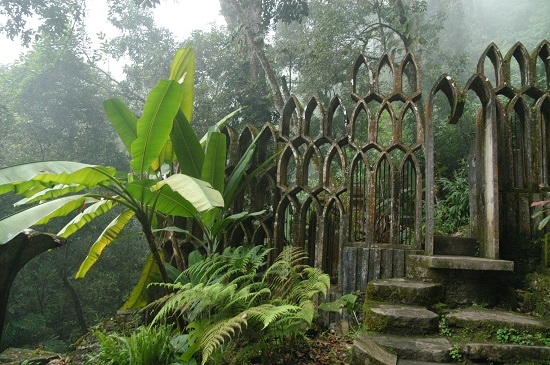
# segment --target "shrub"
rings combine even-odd
[[[443,198],[436,203],[435,218],[435,229],[441,233],[448,234],[456,232],[458,228],[469,225],[470,218],[469,207],[469,185],[466,167],[454,171],[451,178],[442,177],[436,180],[440,186],[443,193]]]
[[[164,326],[142,326],[128,336],[115,333],[108,334],[98,331],[93,333],[99,340],[100,348],[99,352],[90,358],[87,364],[102,365],[167,365],[175,363],[176,359],[176,353],[175,349],[171,344],[171,340],[173,336],[171,327],[162,325]]]

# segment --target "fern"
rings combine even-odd
[[[202,349],[202,355],[203,359],[202,364],[205,364],[208,358],[212,353],[213,351],[224,343],[226,339],[231,339],[236,333],[241,331],[243,325],[247,326],[247,317],[243,314],[239,314],[239,315],[223,320],[217,322],[211,326],[204,332],[200,342]]]
[[[224,345],[238,338],[246,343],[249,336],[260,337],[260,342],[268,344],[274,339],[280,340],[288,336],[294,336],[312,323],[315,309],[313,299],[320,295],[326,295],[330,284],[330,278],[320,270],[306,265],[308,258],[303,250],[293,247],[286,248],[264,272],[259,271],[265,266],[269,251],[260,246],[250,248],[242,247],[226,249],[222,254],[216,254],[196,263],[183,272],[178,283],[161,285],[172,292],[151,305],[161,306],[153,323],[175,316],[188,321],[189,340],[190,348],[186,356],[192,355],[194,351],[201,351],[203,365],[210,356]],[[247,353],[246,345],[234,346]],[[265,346],[264,352],[275,351]],[[244,331],[244,327],[252,329]]]

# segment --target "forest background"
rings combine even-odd
[[[171,60],[177,48],[192,45],[196,54],[194,127],[199,136],[224,116],[240,107],[248,107],[229,122],[235,129],[249,123],[258,127],[269,121],[277,124],[283,101],[292,93],[305,103],[314,94],[325,104],[336,95],[348,96],[351,90],[350,73],[354,60],[362,52],[374,62],[387,51],[398,61],[409,51],[415,52],[421,63],[425,94],[438,76],[447,72],[463,85],[473,72],[479,56],[491,41],[504,53],[519,40],[530,50],[550,35],[550,2],[543,0],[431,0],[427,1],[413,0],[220,0],[221,14],[227,23],[187,34],[174,34],[152,15],[155,1],[109,0],[107,22],[114,31],[99,35],[100,43],[93,42],[84,21],[91,1],[77,0],[50,1],[34,0],[24,2],[3,1],[0,5],[1,32],[28,47],[15,62],[0,66],[0,168],[34,161],[59,159],[114,166],[126,171],[127,158],[122,145],[105,117],[101,102],[117,96],[136,112],[142,109],[147,93],[159,79],[168,76]],[[120,308],[138,279],[148,249],[136,226],[126,230],[123,238],[110,245],[93,269],[82,279],[73,278],[100,229],[110,220],[106,217],[91,223],[71,238],[69,244],[41,255],[27,265],[19,274],[13,286],[8,307],[8,319],[0,349],[13,346],[38,346],[62,352],[91,326]],[[440,170],[449,175],[460,167],[458,156],[464,156],[472,130],[466,122],[451,131],[443,127],[437,130],[436,142],[445,147],[440,156]],[[14,197],[2,196],[0,200],[0,217],[13,213]],[[114,70],[106,67],[107,60],[124,65]],[[39,21],[22,23],[30,15]]]

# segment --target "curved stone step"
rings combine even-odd
[[[515,364],[523,362],[533,364],[550,364],[550,347],[536,346],[526,346],[506,344],[472,343],[464,346],[462,351],[465,357],[473,361],[484,361],[502,363],[513,363]]]
[[[402,364],[403,360],[413,360],[419,362],[425,362],[440,363],[451,362],[450,353],[452,346],[450,342],[444,338],[418,338],[397,336],[381,335],[372,335],[368,337],[374,342],[383,347],[388,348],[397,355],[398,360],[396,364]]]
[[[430,311],[423,307],[366,302],[364,306],[364,323],[368,326],[369,330],[385,333],[407,335],[419,335],[434,334],[438,332],[438,315]]]
[[[441,284],[437,283],[418,281],[400,278],[394,279],[384,279],[372,281],[368,283],[366,293],[367,299],[384,302],[422,306],[429,306],[435,304],[441,300],[442,289]]]
[[[480,328],[488,329],[497,328],[510,328],[522,331],[541,332],[549,332],[550,325],[546,321],[526,315],[502,311],[479,308],[468,308],[457,311],[446,316],[446,322],[448,326],[473,329]]]

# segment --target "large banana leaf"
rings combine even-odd
[[[57,236],[65,238],[69,237],[72,234],[97,217],[111,210],[117,203],[111,200],[100,200],[93,204],[88,207],[69,222],[57,233]]]
[[[205,152],[205,158],[202,171],[201,179],[209,183],[218,191],[223,194],[225,183],[226,145],[226,136],[215,128],[211,128],[208,135]]]
[[[4,244],[13,238],[19,233],[28,228],[34,225],[46,224],[52,218],[65,216],[75,210],[81,207],[87,202],[93,203],[96,199],[88,198],[84,195],[73,195],[75,196],[64,197],[35,206],[14,214],[0,221],[0,244]]]
[[[73,172],[56,174],[41,174],[34,177],[33,180],[48,183],[72,185],[70,184],[79,184],[89,188],[97,187],[99,184],[109,180],[116,174],[116,170],[114,167],[96,166],[89,165]]]
[[[152,163],[157,160],[162,149],[169,137],[173,122],[180,105],[183,91],[181,85],[174,81],[161,80],[154,89],[150,92],[144,107],[143,116],[138,120],[137,129],[137,139],[132,143],[131,150],[132,159],[131,164],[132,169],[138,174],[141,175],[148,170]]]
[[[154,260],[153,255],[149,253],[140,278],[137,284],[132,291],[128,299],[124,304],[121,309],[135,309],[143,307],[149,303],[149,299],[147,295],[147,289],[150,284],[156,282],[161,282],[162,278],[159,269]]]
[[[198,139],[192,127],[182,111],[178,111],[172,127],[171,138],[174,150],[180,164],[180,169],[182,173],[195,178],[200,178],[204,161],[204,152]]]
[[[18,206],[26,204],[29,204],[43,200],[49,200],[61,197],[69,193],[75,193],[85,189],[86,187],[82,185],[76,184],[67,185],[63,184],[59,184],[51,188],[41,189],[39,192],[30,197],[22,199],[15,203],[14,206]]]
[[[182,174],[175,174],[166,179],[159,182],[152,188],[155,190],[160,189],[166,185],[176,192],[192,204],[198,212],[202,212],[207,211],[216,207],[224,207],[224,201],[222,196],[219,191],[215,190],[211,185],[204,181]]]
[[[31,194],[26,196],[31,196],[44,187],[51,187],[57,184],[66,184],[68,185],[76,183],[91,187],[97,186],[98,183],[108,180],[110,176],[114,176],[116,170],[111,167],[103,167],[74,162],[68,161],[44,161],[9,167],[0,170],[0,194],[13,191],[19,194],[23,194],[33,187],[38,187],[38,190],[33,190]]]
[[[154,161],[151,166],[151,169],[156,172],[160,172],[163,164],[172,164],[174,155],[172,142],[169,138],[163,147],[160,152],[157,160]]]
[[[197,209],[187,200],[179,194],[175,192],[169,187],[164,188],[153,192],[152,189],[158,181],[156,180],[135,180],[127,185],[125,190],[130,196],[146,205],[151,207],[154,205],[158,211],[165,214],[186,217],[194,217],[197,213]]]
[[[187,120],[191,121],[192,117],[194,98],[194,74],[195,64],[194,51],[190,48],[182,48],[178,49],[172,63],[170,75],[169,79],[181,82],[183,89],[183,96],[181,100],[180,109],[184,114]]]
[[[107,116],[113,127],[122,141],[129,153],[131,153],[131,146],[133,142],[137,137],[137,125],[138,119],[128,108],[123,102],[116,98],[103,101],[103,106]]]
[[[116,239],[118,235],[121,231],[135,214],[133,210],[127,209],[113,220],[104,230],[90,249],[88,255],[82,263],[76,275],[76,278],[83,278],[90,268],[97,260],[105,247],[109,245],[112,241]]]
[[[252,159],[254,153],[254,149],[250,147],[256,145],[252,144],[246,151],[236,165],[228,179],[224,192],[224,198],[229,208],[232,203],[236,195],[239,185],[243,178],[249,166]]]

